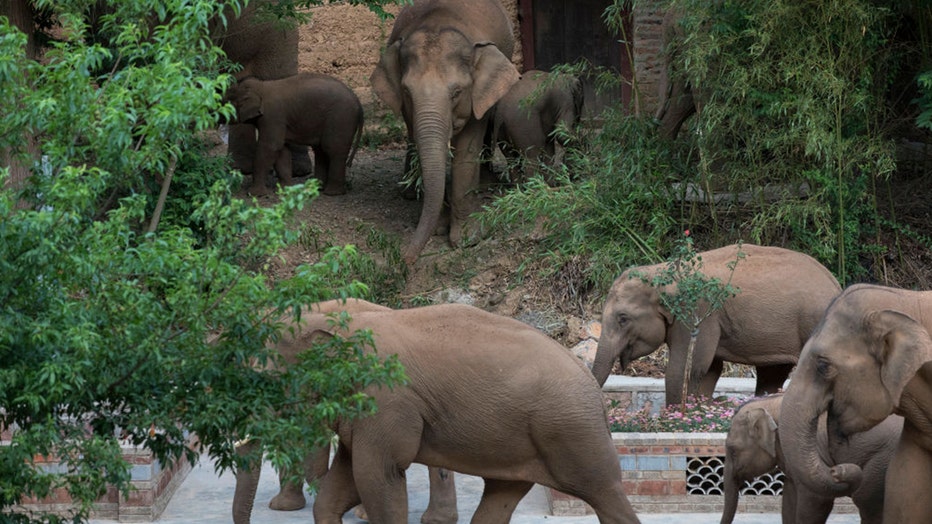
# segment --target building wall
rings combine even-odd
[[[311,9],[312,20],[300,28],[299,57],[299,70],[328,74],[340,79],[353,88],[366,108],[370,110],[380,107],[373,96],[368,78],[378,61],[380,49],[391,31],[392,20],[382,23],[366,7],[344,4],[332,4]],[[638,1],[638,7],[634,13],[634,62],[637,75],[637,85],[642,111],[652,111],[656,104],[657,72],[657,58],[659,53],[662,15],[658,6],[661,0]],[[515,31],[516,47],[513,60],[522,71],[523,57],[521,42],[519,12],[519,0],[502,0],[503,5],[510,14]]]

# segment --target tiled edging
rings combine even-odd
[[[131,466],[131,480],[132,490],[125,499],[116,489],[110,488],[105,495],[94,504],[91,514],[92,518],[114,520],[122,522],[149,522],[157,520],[167,505],[175,491],[181,484],[191,470],[191,466],[184,457],[169,467],[163,467],[150,451],[125,445],[122,449],[122,456]],[[42,499],[28,498],[18,508],[25,511],[67,515],[72,508],[72,502],[66,490],[58,489],[48,497]],[[36,465],[52,472],[61,467],[55,458],[37,457]]]
[[[613,441],[618,452],[625,492],[637,513],[722,513],[724,498],[721,494],[688,494],[690,484],[695,488],[696,480],[688,478],[687,465],[692,457],[719,457],[723,460],[725,452],[725,433],[612,433]],[[551,513],[556,516],[578,516],[594,513],[586,502],[551,489],[547,489]],[[739,498],[738,513],[780,513],[781,497],[772,495],[743,495]],[[848,497],[836,500],[834,513],[852,513],[857,511]]]

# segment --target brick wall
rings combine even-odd
[[[175,491],[181,484],[192,468],[185,458],[165,468],[148,450],[128,446],[123,448],[122,458],[131,465],[131,482],[132,490],[125,499],[116,489],[112,488],[93,505],[92,518],[115,520],[122,522],[148,522],[157,520],[167,505]],[[57,489],[50,496],[40,499],[32,497],[23,500],[18,510],[66,515],[73,509],[72,500],[65,489]],[[34,457],[37,467],[53,472],[59,471],[62,467],[55,457]]]

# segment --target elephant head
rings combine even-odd
[[[461,32],[454,29],[429,30],[419,29],[389,44],[370,79],[376,94],[396,113],[403,115],[419,156],[423,179],[424,202],[418,225],[404,253],[405,260],[410,264],[414,262],[437,226],[444,200],[446,169],[451,139],[460,133],[470,122],[482,119],[490,108],[504,95],[519,76],[514,65],[492,42],[472,42]],[[454,186],[458,183],[454,164]],[[457,243],[451,230],[451,242]]]
[[[666,340],[668,332],[673,323],[673,317],[660,301],[660,290],[644,282],[636,272],[630,270],[623,273],[613,284],[607,296],[602,315],[602,330],[592,371],[599,384],[604,385],[615,362],[619,359],[623,369],[631,361],[650,354],[658,349]]]
[[[827,413],[827,427],[831,437],[845,439],[855,433],[863,432],[884,421],[898,405],[904,388],[923,362],[932,359],[932,341],[925,329],[908,315],[891,309],[881,309],[871,306],[869,292],[850,288],[828,307],[822,322],[805,345],[784,397],[785,410],[779,422],[784,439],[792,438],[794,445],[783,448],[789,475],[818,493],[833,495],[848,493],[860,482],[861,470],[856,464],[831,465],[816,446],[817,422],[821,414]]]
[[[235,107],[237,114],[237,123],[251,123],[263,115],[263,110],[261,89],[261,85],[260,81],[251,77],[240,80],[228,89],[225,98]]]
[[[724,509],[721,523],[730,524],[734,519],[738,503],[738,495],[743,483],[772,470],[778,464],[777,451],[777,424],[775,420],[779,418],[781,396],[774,396],[748,402],[737,411],[733,418],[731,427],[726,438],[726,453],[724,479]]]

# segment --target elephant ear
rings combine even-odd
[[[512,85],[520,79],[520,75],[511,60],[507,57],[491,42],[482,42],[475,45],[473,60],[472,108],[475,118],[481,119],[492,106],[508,92]]]
[[[402,114],[401,80],[402,72],[400,61],[400,50],[402,41],[398,40],[387,47],[382,54],[379,62],[370,77],[370,82],[376,95],[398,115]]]
[[[762,408],[751,408],[746,414],[750,436],[754,441],[772,457],[776,458],[776,446],[775,442],[777,425],[769,412]]]
[[[932,358],[932,339],[924,327],[907,315],[893,310],[884,310],[870,312],[863,321],[870,340],[874,355],[881,363],[881,380],[895,407],[899,404],[902,393],[906,385],[914,376],[922,364]]]
[[[239,92],[234,104],[237,110],[237,118],[242,123],[248,123],[253,121],[260,117],[264,114],[261,94],[255,89],[253,84],[242,84],[238,86]]]

